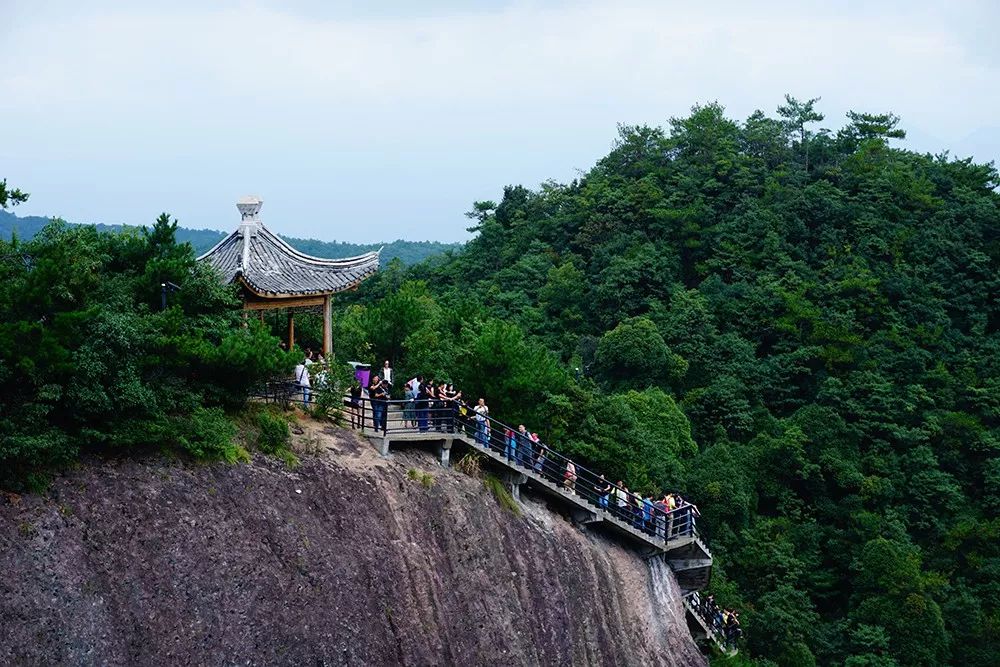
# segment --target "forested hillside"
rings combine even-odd
[[[405,265],[417,263],[447,251],[459,248],[460,244],[429,241],[410,241],[400,239],[384,243],[356,244],[341,242],[328,242],[311,239],[286,238],[294,247],[304,253],[320,257],[335,258],[357,255],[382,248],[381,258],[383,266],[397,258]],[[10,240],[15,234],[22,240],[30,239],[50,222],[49,218],[34,216],[19,217],[12,213],[0,209],[0,239]],[[199,230],[178,227],[176,231],[177,242],[190,243],[196,254],[204,253],[226,236],[223,232],[204,229]],[[95,226],[101,232],[118,232],[127,228],[122,225],[111,225],[99,224]]]
[[[812,130],[821,117],[814,103],[787,99],[775,118],[759,112],[740,122],[712,103],[662,127],[623,127],[612,151],[576,182],[506,188],[501,202],[477,202],[470,216],[476,236],[463,251],[407,269],[396,264],[344,301],[334,333],[340,355],[363,359],[390,358],[399,370],[453,380],[509,421],[523,420],[552,442],[639,490],[681,490],[699,505],[717,564],[712,587],[722,604],[743,609],[748,645],[736,660],[759,665],[1000,665],[1000,391],[998,317],[1000,234],[1000,182],[994,166],[898,150],[890,143],[903,135],[895,116],[851,113],[840,131]]]

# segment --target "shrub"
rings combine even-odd
[[[482,476],[482,470],[481,455],[475,452],[470,452],[455,464],[455,469],[469,476],[478,478]]]
[[[235,426],[220,408],[196,408],[189,417],[179,417],[174,420],[175,432],[177,443],[182,449],[198,459],[221,459],[231,462],[247,458],[246,452],[236,445],[234,441],[237,431]]]
[[[285,417],[268,410],[264,410],[257,413],[255,423],[257,430],[256,446],[260,451],[273,455],[287,449],[290,439],[290,430],[288,421]]]

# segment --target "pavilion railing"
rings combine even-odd
[[[356,399],[344,398],[345,420],[355,429],[384,434],[460,434],[478,446],[503,456],[511,466],[532,474],[575,496],[637,530],[665,541],[697,535],[696,521],[697,511],[693,505],[685,503],[671,510],[664,509],[661,504],[645,504],[635,495],[539,441],[532,441],[528,436],[493,418],[477,415],[472,408],[452,401],[421,401]],[[575,475],[570,473],[569,463],[574,463]]]

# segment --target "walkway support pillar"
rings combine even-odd
[[[294,312],[288,312],[287,317],[287,342],[289,351],[293,349],[295,342],[295,335]]]
[[[502,476],[502,480],[510,489],[511,495],[515,500],[520,501],[520,487],[528,481],[527,476],[519,472],[505,472]]]
[[[448,438],[443,441],[439,448],[440,462],[441,466],[446,468],[450,466],[450,454],[453,442],[453,438]]]

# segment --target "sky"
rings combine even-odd
[[[250,193],[263,198],[262,220],[274,231],[289,236],[364,243],[395,239],[457,241],[468,239],[466,212],[475,200],[500,199],[504,185],[571,181],[610,150],[620,123],[662,125],[699,103],[718,101],[738,120],[759,108],[772,115],[786,92],[802,99],[821,96],[822,127],[839,128],[847,110],[900,114],[908,148],[987,160],[1000,159],[1000,47],[993,33],[1000,22],[1000,3],[989,1],[836,2],[652,1],[503,2],[286,0],[282,1],[110,1],[0,0],[0,178],[32,194],[17,214],[59,216],[74,222],[148,224],[166,210],[187,227],[231,230],[239,223],[235,200]]]

